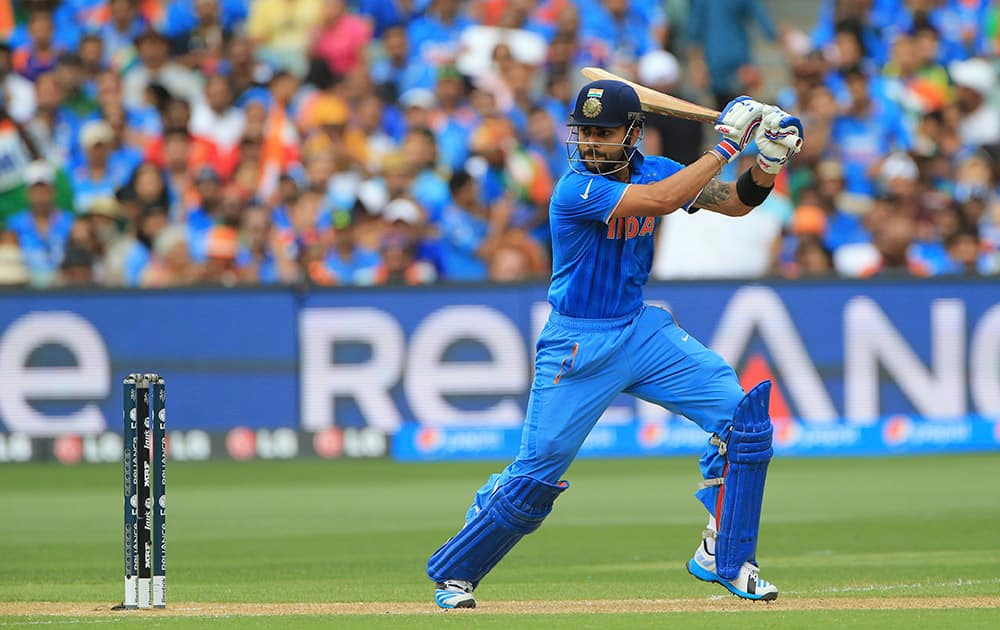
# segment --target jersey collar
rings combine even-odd
[[[630,183],[636,183],[641,178],[645,160],[645,156],[636,148],[630,161]]]

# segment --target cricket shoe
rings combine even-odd
[[[687,564],[687,569],[694,577],[707,582],[715,582],[720,584],[735,595],[744,599],[769,601],[777,599],[778,595],[777,587],[759,577],[759,570],[756,565],[748,561],[744,563],[735,579],[727,580],[717,575],[716,570],[715,556],[708,551],[707,544],[704,540],[699,546],[691,560]]]
[[[444,580],[446,581],[436,583],[435,597],[435,601],[439,607],[444,609],[463,608],[475,608],[476,606],[472,583],[464,580]]]

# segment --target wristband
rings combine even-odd
[[[724,139],[715,146],[711,152],[724,161],[723,164],[730,162],[735,159],[737,155],[741,152],[741,147],[735,142],[729,139]]]
[[[743,204],[751,207],[755,207],[761,204],[767,198],[774,186],[762,187],[753,181],[750,168],[737,179],[736,188],[738,198]]]

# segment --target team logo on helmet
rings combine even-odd
[[[601,102],[598,98],[590,97],[583,103],[582,112],[587,118],[595,118],[602,112],[602,106]]]

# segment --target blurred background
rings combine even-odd
[[[566,169],[565,124],[584,66],[600,66],[671,94],[718,108],[741,93],[774,103],[803,118],[806,141],[765,204],[743,219],[677,212],[661,221],[648,298],[671,308],[685,328],[728,358],[746,384],[773,377],[780,449],[821,454],[998,448],[1000,405],[1000,115],[997,80],[1000,5],[985,0],[90,0],[0,2],[0,462],[54,457],[64,461],[119,459],[120,379],[130,371],[155,371],[167,377],[175,457],[396,455],[401,458],[504,457],[513,453],[531,374],[534,338],[549,310],[544,296],[551,263],[546,206],[553,186]],[[697,453],[704,437],[664,411],[625,398],[610,410],[586,449],[595,455]],[[710,126],[650,115],[642,148],[688,164],[718,140]],[[752,155],[723,173],[734,180]]]

